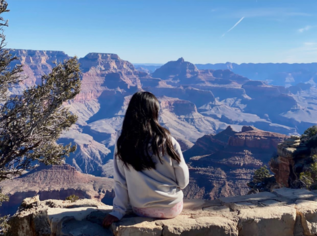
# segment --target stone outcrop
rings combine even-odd
[[[112,203],[114,195],[113,187],[114,183],[113,179],[97,177],[78,172],[74,167],[64,164],[66,165],[54,166],[41,166],[28,173],[21,176],[21,177],[10,180],[2,181],[0,185],[2,192],[10,197],[9,202],[3,202],[2,206],[0,206],[0,215],[13,214],[21,203],[24,198],[39,195],[40,200],[53,199],[59,199],[63,200],[70,195],[76,195],[81,199],[85,198],[89,199],[93,199],[99,202],[103,202],[108,204]]]
[[[184,156],[190,167],[190,184],[184,191],[186,198],[197,198],[214,199],[216,198],[247,194],[249,190],[246,183],[250,182],[255,170],[268,163],[273,155],[277,152],[278,143],[283,142],[288,136],[276,133],[263,131],[249,126],[243,126],[241,132],[234,131],[230,126],[223,131],[215,135],[206,135],[199,139],[197,141],[193,147],[184,152]]]
[[[167,109],[171,112],[175,113],[177,115],[186,115],[195,112],[197,112],[197,108],[196,108],[195,104],[185,100],[175,99],[166,97],[162,97],[160,100],[160,103],[161,109]]]
[[[194,64],[191,63],[186,61],[185,62],[183,58],[180,58],[176,61],[171,61],[159,68],[153,73],[153,77],[158,78],[165,79],[163,80],[171,79],[175,80],[179,79],[183,80],[185,79],[189,79],[197,77],[199,73],[199,71]],[[189,81],[184,80],[187,82],[188,83]]]
[[[41,83],[41,76],[50,73],[54,66],[54,62],[60,63],[70,58],[68,55],[61,51],[53,51],[31,50],[13,49],[9,52],[14,56],[20,59],[13,62],[12,66],[18,64],[22,64],[23,66],[22,78],[24,77],[25,79],[22,84],[22,89],[17,92],[21,93],[23,88],[35,85]]]
[[[300,180],[301,173],[309,169],[310,165],[315,162],[312,155],[317,153],[316,149],[317,143],[317,136],[308,139],[304,137],[302,138],[296,136],[292,136],[286,140],[282,143],[278,145],[277,154],[270,162],[270,170],[274,173],[276,181],[281,187],[290,187],[295,188],[306,187],[308,186],[304,186],[304,182]]]
[[[231,137],[230,137],[228,142],[228,146],[235,147],[257,148],[258,149],[268,149],[266,150],[272,149],[276,150],[279,143],[283,142],[285,140],[286,136],[286,135],[270,132],[263,131],[253,127],[248,127],[244,126],[241,131],[241,132],[235,134]]]
[[[140,217],[131,213],[124,217],[120,222],[114,223],[107,229],[103,228],[101,224],[104,217],[111,211],[112,207],[93,200],[84,199],[75,202],[56,200],[40,201],[38,197],[25,199],[17,212],[10,220],[11,229],[8,235],[15,236],[60,236],[64,235],[75,236],[115,235],[119,236],[128,235],[142,236],[155,235],[192,235],[235,236],[302,236],[315,235],[317,226],[317,205],[315,201],[317,197],[317,192],[300,189],[296,190],[284,188],[269,192],[262,192],[257,194],[234,197],[222,198],[215,200],[185,200],[183,212],[174,219],[156,219]]]
[[[205,135],[197,140],[194,146],[188,150],[185,151],[184,154],[186,161],[189,161],[190,158],[196,156],[200,156],[210,154],[220,150],[224,148],[228,144],[228,140],[235,134],[238,132],[234,131],[231,126],[228,126],[225,130],[215,135]]]

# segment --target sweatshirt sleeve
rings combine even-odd
[[[176,160],[172,159],[173,164],[177,181],[180,188],[180,189],[184,189],[189,183],[189,170],[187,165],[185,162],[180,146],[178,142],[173,138],[173,142],[175,150],[179,156],[181,160],[179,163]]]
[[[118,159],[115,155],[117,151],[115,146],[113,161],[114,165],[114,178],[115,184],[114,188],[115,196],[113,202],[113,209],[111,213],[110,214],[116,217],[120,220],[126,213],[130,208],[130,206],[128,192],[124,169],[123,168],[123,162]]]

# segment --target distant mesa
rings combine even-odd
[[[130,62],[122,60],[117,54],[103,53],[89,53],[84,57],[79,59],[81,66],[82,71],[85,72],[89,71],[92,67],[97,68],[101,70],[111,70],[114,72],[125,69],[126,70],[134,70],[134,66]]]

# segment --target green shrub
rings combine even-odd
[[[315,156],[312,156],[313,162],[314,163],[310,164],[309,168],[304,171],[300,173],[299,178],[302,183],[307,187],[305,188],[311,189],[315,188],[316,185],[317,187],[317,155],[313,155]]]
[[[72,202],[77,202],[75,201],[79,200],[79,196],[72,194],[74,195],[71,195],[65,198],[67,199],[64,200],[70,200]]]
[[[310,138],[316,135],[317,133],[317,125],[315,125],[305,130],[302,136],[302,137],[309,138]]]
[[[10,228],[10,225],[8,224],[9,216],[3,216],[5,217],[0,217],[0,236],[5,235],[6,235],[6,234]]]
[[[4,235],[8,230],[10,227],[7,222],[8,222],[9,216],[2,216],[4,217],[0,217],[0,235]],[[2,202],[8,201],[9,199],[9,197],[1,193],[1,188],[0,191],[0,206],[2,206]]]
[[[261,168],[257,169],[254,173],[253,180],[251,180],[255,183],[259,183],[263,181],[267,178],[271,177],[271,175],[269,169],[268,170],[267,166],[262,166]]]

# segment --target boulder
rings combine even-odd
[[[314,201],[313,201],[300,200],[296,201],[296,209],[300,218],[303,229],[305,235],[316,235],[317,233],[317,203]]]
[[[288,236],[293,235],[294,231],[294,227],[296,218],[296,209],[292,206],[278,206],[261,208],[249,209],[241,209],[239,216],[239,223],[238,227],[240,236]]]

